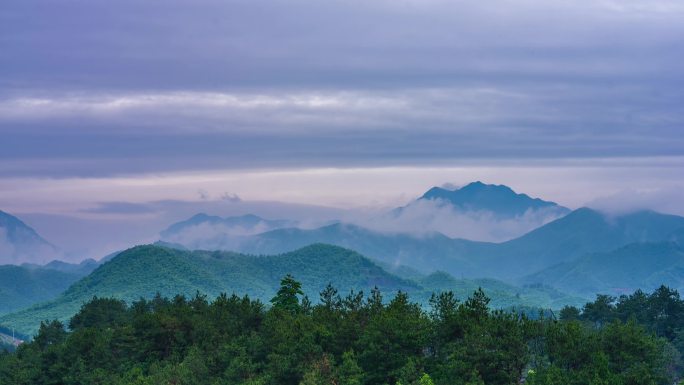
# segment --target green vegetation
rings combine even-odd
[[[561,319],[568,320],[578,320],[597,327],[617,321],[624,322],[631,321],[643,326],[650,332],[659,337],[667,339],[680,354],[684,354],[684,301],[680,297],[679,292],[666,286],[661,286],[650,294],[645,293],[639,290],[630,295],[622,295],[618,298],[607,295],[597,295],[595,301],[586,303],[582,309],[570,306],[564,307],[560,314]]]
[[[610,252],[589,254],[581,258],[548,268],[525,278],[523,282],[537,282],[549,284],[565,292],[583,296],[592,296],[598,293],[631,293],[638,289],[651,291],[664,284],[679,290],[684,289],[684,251],[678,244],[669,242],[659,243],[635,243]]]
[[[227,252],[189,251],[157,246],[139,246],[123,252],[72,286],[55,300],[36,305],[26,310],[0,317],[0,323],[14,327],[29,335],[35,333],[41,320],[56,319],[65,322],[78,311],[81,305],[93,297],[114,297],[130,303],[140,298],[152,299],[157,292],[168,298],[179,293],[189,296],[199,291],[214,299],[222,292],[246,294],[265,303],[277,293],[280,278],[288,274],[296,273],[302,280],[304,294],[315,301],[319,293],[329,283],[343,290],[361,290],[376,286],[385,293],[395,293],[399,290],[409,293],[421,303],[426,306],[433,291],[453,290],[461,300],[480,286],[494,297],[492,305],[497,308],[528,306],[558,308],[566,304],[583,304],[585,300],[564,296],[547,288],[518,288],[493,280],[458,280],[444,273],[437,273],[423,278],[417,282],[390,274],[368,259],[353,251],[334,246],[317,244],[289,253],[273,256],[252,256]]]
[[[552,309],[559,309],[567,305],[578,305],[586,302],[585,298],[569,296],[549,286],[541,285],[529,285],[517,287],[495,279],[484,278],[480,279],[457,279],[445,272],[435,272],[416,281],[430,293],[442,291],[453,291],[457,297],[463,299],[478,288],[482,288],[492,300],[491,306],[495,308],[528,307]]]
[[[72,284],[82,277],[83,275],[75,273],[64,272],[46,268],[38,267],[31,267],[8,265],[2,265],[0,268],[0,315],[5,314],[25,308],[38,302],[46,301],[55,298]]]
[[[212,302],[199,293],[190,298],[177,296],[170,300],[160,296],[128,304],[115,298],[92,298],[66,325],[59,321],[43,322],[34,340],[19,347],[16,353],[0,355],[0,385],[87,384],[182,384],[375,385],[517,384],[523,379],[532,384],[623,385],[671,384],[676,375],[676,361],[669,343],[650,334],[635,321],[624,323],[620,320],[594,325],[575,320],[557,321],[546,319],[530,320],[515,313],[489,310],[489,300],[480,289],[463,302],[458,301],[452,291],[432,296],[426,309],[401,292],[386,302],[377,287],[367,295],[354,291],[342,296],[330,284],[320,292],[318,304],[314,306],[303,294],[308,290],[291,276],[285,276],[270,301],[273,305],[267,309],[260,300],[221,294]]]

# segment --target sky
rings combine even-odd
[[[7,0],[0,2],[0,210],[16,213],[52,241],[74,249],[82,231],[92,230],[92,244],[102,243],[101,233],[136,232],[141,240],[154,236],[166,222],[202,208],[225,214],[258,211],[265,215],[334,217],[341,211],[404,205],[432,186],[450,183],[458,186],[476,180],[500,184],[574,208],[590,205],[617,211],[644,207],[684,215],[684,203],[677,194],[684,186],[684,3],[678,0],[591,0],[448,1],[436,0],[312,1],[292,0],[200,1]],[[131,236],[123,236],[110,249],[131,241]]]

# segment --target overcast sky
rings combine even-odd
[[[5,0],[0,3],[0,209],[21,214],[98,215],[130,215],[131,204],[167,200],[196,201],[232,198],[350,207],[402,204],[436,184],[464,184],[473,180],[509,184],[517,190],[575,207],[591,203],[616,207],[644,206],[684,214],[684,204],[677,193],[684,185],[684,3],[679,0],[525,0],[515,1],[365,0],[127,1],[57,1]]]

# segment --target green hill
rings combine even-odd
[[[341,289],[367,290],[375,286],[386,292],[401,290],[414,292],[421,289],[416,283],[391,275],[360,254],[342,248],[323,245],[313,245],[293,252],[274,256],[252,256],[226,252],[186,251],[156,246],[138,246],[123,252],[97,269],[90,275],[75,283],[54,301],[37,305],[27,310],[3,317],[2,324],[15,327],[25,332],[34,332],[39,320],[56,318],[66,320],[80,308],[81,304],[95,296],[112,296],[129,301],[143,297],[150,298],[157,293],[171,297],[177,294],[192,295],[198,291],[213,297],[222,292],[244,294],[266,301],[275,295],[281,278],[287,274],[293,274],[302,282],[312,300],[318,300],[318,294],[329,282]]]
[[[81,274],[65,272],[47,268],[9,265],[2,265],[0,268],[0,315],[9,313],[24,308],[28,307],[36,303],[46,301],[56,297],[84,275]]]
[[[193,295],[198,291],[213,297],[223,292],[249,296],[267,302],[275,295],[283,275],[292,274],[300,281],[311,301],[316,302],[321,291],[329,282],[344,295],[353,289],[367,292],[376,286],[389,298],[399,290],[407,292],[416,300],[426,304],[432,292],[453,289],[461,298],[465,298],[479,286],[492,295],[492,306],[503,307],[524,305],[546,307],[569,303],[576,304],[581,302],[569,297],[555,299],[539,290],[519,288],[494,280],[478,280],[468,281],[458,280],[444,273],[439,277],[434,274],[415,282],[389,273],[361,254],[340,247],[320,244],[314,244],[289,253],[269,256],[258,256],[216,251],[187,251],[152,245],[135,247],[125,251],[73,285],[55,300],[37,305],[25,310],[0,317],[0,323],[16,328],[25,333],[34,333],[41,320],[50,319],[66,320],[78,311],[80,305],[94,297],[115,297],[129,301],[142,297],[151,298],[157,293],[171,297],[177,294]]]
[[[399,233],[388,233],[370,230],[356,225],[338,223],[315,229],[305,229],[291,228],[274,230],[254,236],[244,238],[234,246],[238,251],[253,254],[275,254],[297,249],[313,243],[325,243],[356,250],[360,253],[390,266],[403,265],[414,268],[424,273],[429,273],[435,270],[444,270],[459,276],[478,276],[480,269],[475,258],[469,258],[488,251],[494,244],[457,239],[452,239],[440,233],[434,233],[423,235],[415,235]]]
[[[662,285],[666,285],[681,292],[684,288],[684,251],[679,244],[669,242],[658,243],[634,243],[609,252],[587,254],[579,259],[556,265],[525,277],[521,282],[530,283],[540,283],[552,285],[560,290],[579,295],[589,296],[597,293],[614,294],[630,293],[638,289],[645,291],[652,291]]]

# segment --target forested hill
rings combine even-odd
[[[420,290],[419,285],[388,273],[360,254],[338,247],[323,245],[313,245],[293,252],[275,256],[253,256],[227,252],[196,251],[192,252],[157,246],[147,245],[132,248],[121,253],[86,277],[74,284],[53,301],[37,305],[24,311],[3,317],[1,323],[9,325],[30,333],[35,331],[40,321],[46,319],[58,319],[65,320],[77,312],[81,304],[96,296],[112,296],[128,301],[144,298],[152,298],[157,292],[166,297],[180,293],[190,295],[199,292],[206,294],[213,298],[222,292],[247,294],[254,298],[266,300],[274,295],[278,287],[279,279],[286,274],[295,272],[308,287],[307,294],[314,298],[328,282],[347,290],[367,290],[376,286],[388,292],[395,292],[399,290],[416,292]]]
[[[39,302],[50,300],[56,297],[84,275],[74,272],[65,272],[43,267],[33,267],[9,265],[2,265],[0,268],[0,315],[19,310]]]
[[[654,290],[663,284],[681,291],[684,287],[684,251],[679,244],[672,242],[660,242],[658,243],[636,243],[608,252],[587,254],[583,257],[548,268],[524,278],[523,282],[530,284],[537,283],[552,285],[560,290],[582,296],[591,296],[597,293],[610,294],[620,294],[631,293],[638,289],[649,291]]]
[[[20,312],[0,317],[0,324],[11,326],[30,334],[35,332],[41,320],[52,319],[66,320],[78,311],[81,305],[95,296],[102,297],[112,296],[127,301],[132,301],[141,298],[152,298],[157,292],[166,297],[178,294],[192,295],[199,291],[213,298],[221,293],[244,293],[255,299],[266,301],[273,296],[278,288],[280,278],[287,274],[293,274],[304,283],[305,293],[315,302],[320,290],[331,283],[345,292],[352,290],[367,292],[376,286],[390,296],[399,291],[407,292],[425,304],[433,291],[452,289],[463,297],[480,286],[493,296],[493,306],[499,307],[520,306],[552,307],[559,308],[563,305],[582,303],[582,299],[569,297],[548,288],[519,288],[493,280],[472,281],[468,280],[458,280],[446,274],[428,276],[418,282],[402,278],[387,272],[367,258],[353,251],[335,246],[316,244],[288,253],[271,256],[258,256],[216,251],[190,251],[150,245],[134,247],[121,253],[72,286],[53,301],[37,305]]]

